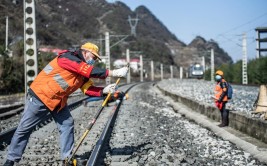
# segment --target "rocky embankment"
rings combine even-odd
[[[158,86],[167,91],[171,92],[180,96],[188,98],[192,100],[204,103],[208,105],[215,106],[214,101],[211,96],[214,96],[215,81],[214,83],[208,81],[193,79],[167,79],[158,83]],[[259,87],[251,86],[232,85],[233,89],[233,97],[228,103],[226,107],[232,111],[238,111],[250,115],[254,108],[254,104],[257,98],[259,91]]]

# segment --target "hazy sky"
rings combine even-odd
[[[140,5],[144,5],[168,28],[171,33],[175,34],[177,38],[187,44],[189,44],[197,35],[201,36],[207,40],[214,39],[219,45],[222,48],[232,57],[235,62],[242,59],[242,35],[246,32],[247,40],[247,54],[249,59],[254,59],[256,56],[256,34],[255,27],[267,27],[267,0],[120,0],[133,10]],[[109,2],[116,2],[116,0],[106,0]],[[267,49],[267,44],[263,46]],[[263,35],[267,37],[267,33]],[[267,55],[266,51],[264,55]]]

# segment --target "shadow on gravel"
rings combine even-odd
[[[140,145],[136,146],[126,146],[122,148],[114,148],[110,150],[112,156],[113,155],[130,155],[127,159],[123,160],[126,161],[130,160],[134,158],[138,155],[143,154],[147,154],[147,153],[150,149],[154,149],[153,148],[149,146],[147,148],[146,145],[150,145],[153,143],[149,142],[147,142]]]

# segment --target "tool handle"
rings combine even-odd
[[[81,145],[85,138],[88,134],[91,129],[95,123],[98,117],[102,111],[104,107],[109,99],[111,95],[111,93],[109,92],[106,98],[102,104],[102,106],[97,113],[92,121],[87,128],[87,129],[79,141],[78,145],[77,146],[74,150],[71,156],[70,157],[69,159],[68,157],[67,163],[70,163],[77,151]],[[119,84],[120,80],[120,78],[118,78],[116,82],[116,87]]]
[[[104,107],[111,96],[111,93],[109,92],[106,98],[102,104],[102,107]],[[116,84],[116,86],[119,84],[120,80],[120,78],[118,78],[115,84]]]

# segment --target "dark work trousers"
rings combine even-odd
[[[229,110],[226,109],[226,103],[228,102],[223,102],[222,109],[220,109],[222,122],[223,125],[228,126],[229,124]]]
[[[42,117],[46,116],[49,112],[53,118],[56,123],[60,133],[60,142],[61,160],[63,160],[70,156],[73,148],[74,142],[74,122],[67,105],[59,112],[55,111],[48,111],[44,104],[35,97],[30,95],[28,95],[21,120],[9,146],[9,150],[7,155],[7,159],[13,161],[19,162],[20,161],[25,149],[31,134],[37,124],[42,121]],[[48,137],[50,135],[44,135]]]

